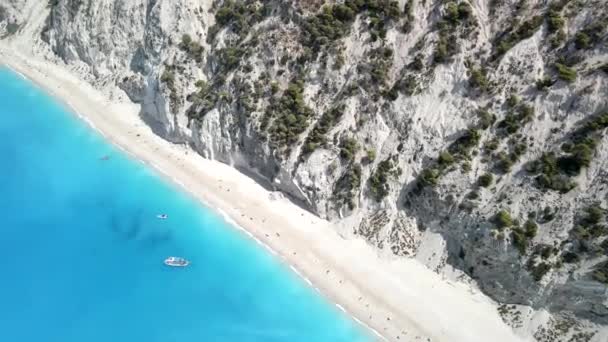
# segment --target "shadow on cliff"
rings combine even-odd
[[[478,282],[479,287],[485,294],[498,301],[505,303],[532,305],[536,307],[543,304],[543,299],[536,296],[538,288],[528,275],[522,278],[521,274],[528,274],[520,263],[518,258],[506,257],[505,254],[517,253],[511,248],[504,249],[503,243],[490,237],[489,231],[492,227],[487,218],[475,213],[473,203],[465,198],[460,201],[451,194],[443,196],[432,186],[423,186],[417,179],[403,186],[398,197],[397,208],[405,212],[407,216],[415,218],[420,231],[429,231],[441,235],[445,242],[448,256],[446,262],[453,267],[460,270]],[[503,270],[508,268],[511,272],[503,272]]]

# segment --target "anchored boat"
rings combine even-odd
[[[166,259],[165,259],[164,263],[169,266],[174,267],[185,267],[189,265],[190,263],[189,261],[183,258],[171,256]]]

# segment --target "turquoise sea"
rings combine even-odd
[[[0,342],[103,342],[260,341],[368,341],[372,340],[361,327],[310,288],[284,265],[213,212],[165,181],[153,170],[120,152],[58,102],[28,81],[7,69],[0,67],[0,208],[2,215],[0,226]],[[166,267],[162,260],[171,255],[182,256],[192,261],[191,267],[180,269]],[[156,219],[158,213],[169,214],[168,220]],[[104,155],[110,156],[109,160],[99,160]]]

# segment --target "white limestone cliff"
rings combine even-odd
[[[432,269],[472,281],[495,301],[555,314],[537,333],[539,341],[550,340],[549,326],[562,319],[608,325],[608,287],[592,274],[608,257],[607,226],[608,196],[608,139],[603,128],[598,130],[590,164],[568,179],[577,186],[566,193],[540,187],[530,166],[546,152],[565,155],[560,146],[588,121],[608,111],[607,38],[608,7],[605,1],[476,0],[464,1],[398,0],[398,18],[380,17],[386,37],[373,40],[375,19],[364,10],[354,18],[343,35],[329,43],[322,43],[318,53],[302,43],[303,22],[319,13],[321,3],[334,4],[343,1],[242,1],[251,12],[241,13],[245,27],[236,29],[234,20],[219,24],[215,15],[225,1],[197,0],[0,0],[0,37],[28,47],[36,54],[67,67],[113,99],[141,104],[141,117],[165,139],[189,145],[205,157],[219,160],[256,176],[320,216],[335,221],[345,237],[361,235],[388,257],[415,257]],[[278,146],[272,132],[281,113],[269,114],[295,79],[301,80],[303,101],[312,113],[305,126],[287,146]],[[526,238],[527,249],[520,253],[512,235],[518,224],[498,228],[493,217],[503,209],[522,227],[527,220],[535,221],[539,230]],[[323,115],[336,106],[343,106],[342,114],[327,127],[324,144],[314,144],[308,154],[308,138]],[[606,230],[583,237],[578,229],[591,205],[603,209],[603,217],[593,225]],[[578,48],[577,34],[603,22],[590,47]],[[530,117],[517,116],[513,133],[507,134],[500,122],[524,110],[534,109]],[[559,77],[556,62],[576,70],[576,77],[569,82]],[[470,127],[476,129],[475,143],[464,152],[458,150]],[[421,186],[424,169],[441,172],[434,185]],[[556,34],[548,11],[558,4],[562,24]],[[463,4],[457,23],[449,22],[450,4]],[[537,17],[541,22],[514,39],[513,34]],[[494,174],[490,187],[478,186],[478,178],[487,173]],[[447,43],[448,57],[437,62],[438,45]],[[538,90],[537,81],[549,76],[553,82],[546,90]],[[483,126],[481,110],[495,117],[495,122]],[[500,43],[511,41],[513,45],[503,54],[496,54]],[[438,160],[441,151],[449,151],[456,161]],[[471,80],[476,70],[481,70],[482,86]],[[563,262],[566,253],[575,253],[579,260]],[[513,94],[521,101],[516,105],[506,104]],[[566,340],[576,333],[570,330],[559,337]],[[186,34],[194,45],[181,45]],[[344,145],[347,137],[358,147]],[[378,197],[379,187],[387,193]]]

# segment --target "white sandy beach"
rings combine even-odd
[[[188,148],[172,144],[155,135],[139,118],[137,105],[112,103],[101,94],[63,68],[34,58],[12,46],[0,45],[0,64],[5,64],[38,84],[72,107],[79,115],[102,133],[105,137],[137,158],[155,167],[207,205],[220,211],[252,237],[270,248],[328,298],[378,334],[379,338],[394,341],[524,341],[502,322],[493,303],[486,297],[464,284],[450,282],[413,260],[388,260],[381,258],[362,240],[345,240],[336,233],[329,222],[322,220],[279,196],[275,196],[249,178],[227,165],[204,159]]]

